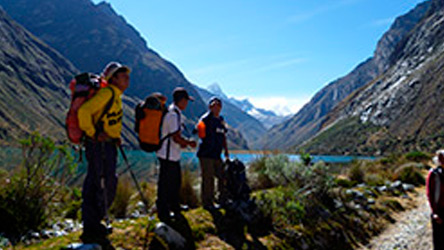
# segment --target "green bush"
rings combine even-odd
[[[296,174],[296,172],[287,155],[277,155],[270,157],[266,158],[265,163],[265,168],[264,173],[272,182],[274,186],[281,185],[286,185],[291,182],[294,178]]]
[[[432,158],[429,154],[422,152],[416,151],[412,151],[414,152],[410,152],[405,155],[405,158],[410,161],[419,162],[428,161],[432,159]]]
[[[313,160],[313,157],[308,153],[306,153],[302,151],[301,153],[300,151],[300,158],[302,163],[307,166],[311,164]]]
[[[18,242],[23,235],[33,230],[38,230],[47,224],[56,211],[60,211],[60,204],[63,204],[63,198],[69,191],[66,184],[72,179],[74,170],[76,165],[68,147],[66,146],[58,146],[49,138],[43,137],[36,133],[31,135],[28,139],[21,141],[23,158],[22,163],[11,177],[10,182],[5,185],[0,187],[0,233],[7,237],[14,244]]]
[[[370,174],[365,175],[364,180],[365,183],[370,186],[380,186],[385,184],[385,182],[387,179],[383,177],[379,174],[374,173],[370,173]]]
[[[77,220],[81,219],[81,213],[82,195],[81,190],[78,188],[72,188],[71,193],[65,201],[67,205],[64,213],[64,217],[72,219]]]
[[[354,164],[353,164],[349,170],[348,173],[348,175],[351,181],[354,181],[358,183],[364,183],[365,173],[360,163],[358,162]]]
[[[267,189],[273,187],[273,183],[270,179],[265,173],[266,167],[266,162],[267,156],[263,156],[253,161],[250,165],[248,169],[248,178],[250,187],[254,190],[260,190]]]
[[[349,179],[340,178],[336,178],[335,181],[336,185],[341,186],[339,187],[350,188],[356,185],[357,183],[353,181],[347,180]]]
[[[408,164],[401,166],[395,170],[393,177],[395,180],[399,180],[404,183],[407,183],[412,184],[416,186],[424,185],[425,183],[425,178],[420,169],[415,165],[409,164]]]

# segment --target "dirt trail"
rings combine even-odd
[[[432,238],[432,232],[430,220],[430,210],[425,192],[421,192],[414,198],[417,199],[417,207],[394,216],[397,222],[388,226],[380,235],[371,240],[370,244],[360,249],[368,249],[389,250],[398,249],[421,250],[429,250],[433,249]]]

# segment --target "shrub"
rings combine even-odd
[[[267,189],[273,187],[273,183],[270,179],[265,173],[266,167],[266,162],[267,156],[264,156],[257,159],[251,163],[248,169],[248,178],[250,187],[254,190],[258,190]]]
[[[370,174],[365,175],[364,180],[365,183],[370,186],[380,186],[385,184],[386,178],[383,177],[379,174],[374,173],[370,173]]]
[[[288,157],[285,155],[277,155],[270,157],[266,158],[265,163],[265,167],[264,174],[273,182],[274,186],[281,185],[285,185],[290,183],[296,173],[295,169],[291,168],[294,166],[290,162]]]
[[[309,153],[301,152],[300,154],[300,158],[302,163],[307,166],[311,164],[313,160],[313,158]]]
[[[357,183],[353,181],[347,180],[349,179],[340,178],[336,178],[335,181],[336,185],[341,186],[339,187],[350,188],[356,185]]]
[[[0,168],[0,188],[2,188],[2,186],[6,185],[8,181],[9,174],[7,170],[3,169]]]
[[[64,217],[66,218],[70,218],[76,220],[81,218],[81,211],[82,197],[81,190],[77,188],[72,188],[71,193],[65,201],[67,203],[66,208],[64,212]]]
[[[419,162],[428,161],[432,159],[432,158],[429,154],[422,152],[416,151],[412,151],[414,152],[410,152],[405,155],[405,158],[410,161]]]
[[[124,177],[119,180],[118,184],[114,201],[110,209],[110,213],[116,217],[117,218],[126,218],[127,214],[128,204],[129,206],[131,196],[134,192],[133,188],[132,187],[131,182],[128,177]]]
[[[358,183],[362,183],[364,181],[365,173],[362,167],[360,162],[357,162],[352,165],[348,172],[348,175],[351,181],[354,181]]]
[[[28,139],[21,141],[23,159],[22,163],[18,168],[15,174],[13,174],[8,183],[0,189],[0,228],[0,232],[8,238],[14,244],[18,242],[23,235],[33,230],[39,230],[48,223],[51,215],[60,208],[55,204],[63,204],[61,201],[67,190],[66,184],[72,179],[74,170],[76,165],[68,147],[66,146],[58,146],[49,138],[42,137],[37,133],[31,135]]]
[[[395,180],[399,180],[404,183],[407,183],[412,184],[416,186],[423,185],[425,184],[425,180],[424,176],[421,171],[416,165],[412,164],[406,164],[399,167],[399,168],[395,170],[393,177]]]

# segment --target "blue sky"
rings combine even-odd
[[[217,82],[229,96],[248,98],[257,106],[270,109],[295,112],[319,90],[329,82],[347,73],[359,63],[372,55],[378,40],[389,27],[394,18],[407,12],[423,0],[281,0],[277,1],[265,0],[230,0],[218,1],[208,0],[170,1],[152,0],[148,1],[132,0],[108,0],[119,14],[123,16],[142,33],[151,48],[176,65],[191,82],[203,87]]]

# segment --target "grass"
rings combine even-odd
[[[398,194],[376,192],[374,187],[396,179],[396,173],[400,170],[410,173],[426,174],[423,168],[407,168],[409,161],[403,156],[380,159],[372,162],[366,161],[357,161],[341,168],[335,168],[334,172],[322,164],[307,165],[287,162],[283,157],[271,156],[276,158],[272,160],[260,159],[249,170],[250,175],[253,168],[273,183],[261,183],[256,187],[272,185],[264,189],[258,188],[253,194],[257,203],[265,215],[270,217],[272,223],[271,233],[258,239],[264,246],[270,249],[301,249],[305,247],[312,249],[351,249],[367,241],[374,235],[382,231],[387,224],[393,222],[393,214],[397,213],[412,206],[407,199],[402,199]],[[212,217],[207,211],[199,207],[183,213],[189,224],[198,249],[231,249],[231,246],[219,238],[218,230],[214,224]],[[152,230],[157,219],[149,221],[147,217],[124,221],[117,221],[113,222],[114,232],[110,237],[115,247],[120,247],[126,249],[140,249],[143,245],[147,226]],[[47,240],[28,246],[20,245],[15,249],[58,249],[62,246],[78,241],[79,232],[67,236]],[[362,205],[353,198],[346,194],[349,189],[358,190],[375,201],[364,209]],[[182,190],[189,192],[198,180],[190,173],[185,172],[183,176],[186,188]],[[144,182],[143,189],[151,194],[150,200],[155,199],[154,185]],[[281,181],[291,177],[293,181],[277,186],[276,180]],[[138,198],[132,194],[129,207]],[[359,169],[359,178],[353,177],[356,173],[351,169]],[[276,170],[286,178],[281,179],[276,176]],[[366,186],[357,186],[361,179]],[[250,234],[246,234],[247,239],[253,240]],[[150,240],[154,234],[149,234]]]

